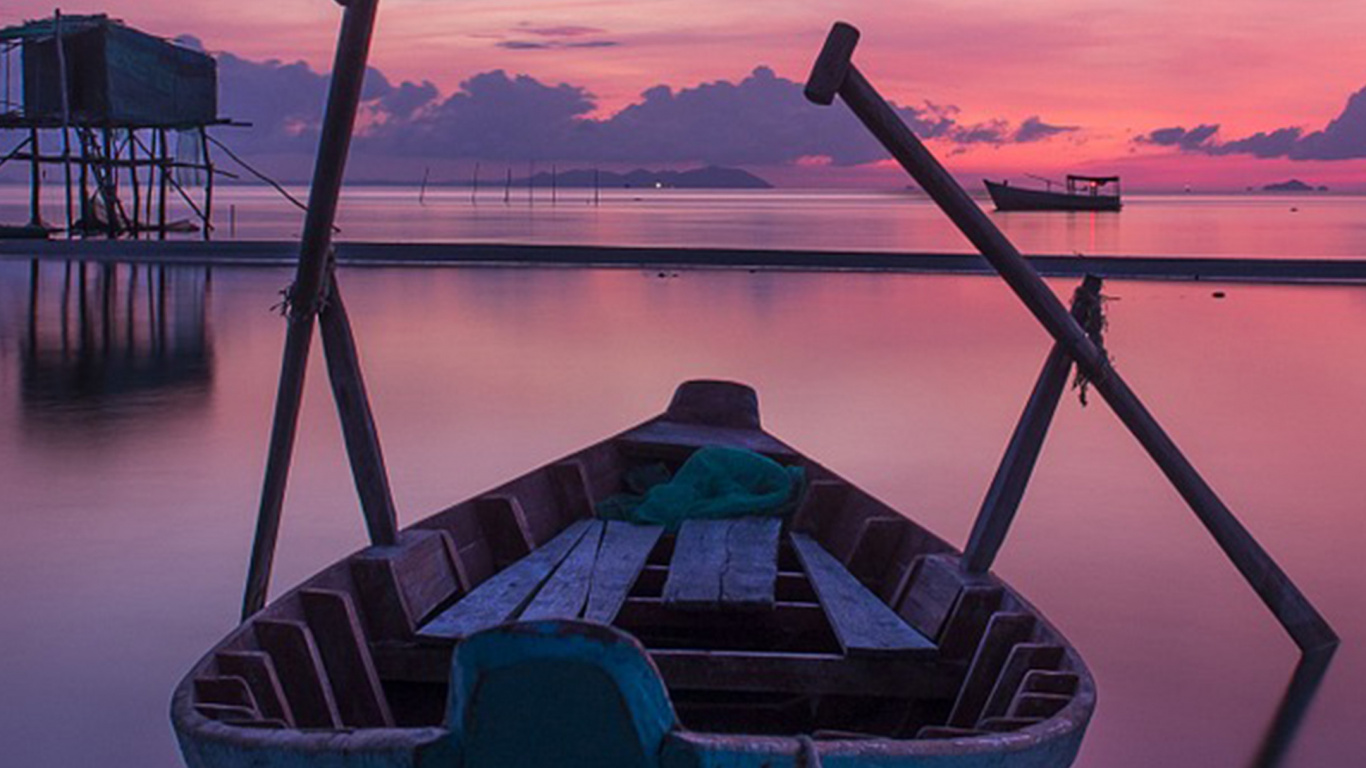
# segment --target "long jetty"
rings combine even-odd
[[[609,246],[469,243],[388,243],[359,241],[336,243],[337,261],[348,266],[459,266],[593,267],[663,269],[735,269],[795,271],[854,271],[910,273],[992,274],[991,267],[981,255],[966,253],[786,250],[685,247],[613,247]],[[1026,260],[1042,275],[1052,277],[1080,277],[1089,273],[1112,279],[1238,282],[1366,284],[1366,259],[1318,259],[1097,255],[1029,255]],[[0,241],[0,258],[11,260],[78,260],[103,262],[286,267],[298,263],[297,241],[16,241]]]

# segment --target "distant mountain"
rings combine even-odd
[[[1292,179],[1284,182],[1268,184],[1262,187],[1262,191],[1273,192],[1303,192],[1328,191],[1328,187],[1322,185],[1317,187],[1308,184],[1296,179]]]
[[[548,172],[541,172],[532,176],[530,182],[537,187],[548,187],[553,183],[559,187],[571,188],[576,187],[628,188],[732,189],[763,189],[772,188],[772,184],[753,174],[740,169],[715,166],[709,166],[685,171],[657,171],[638,169],[625,173],[602,171],[596,172],[592,169],[579,169],[567,170],[554,175]],[[525,178],[513,182],[518,186],[525,186],[529,181]]]

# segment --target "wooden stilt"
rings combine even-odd
[[[214,186],[214,168],[210,154],[208,137],[206,128],[201,126],[198,130],[204,167],[206,172],[205,199],[203,215],[203,225],[202,234],[205,241],[211,240],[212,234],[212,210]]]
[[[1072,367],[1072,361],[1063,345],[1055,344],[1050,352],[981,507],[962,559],[962,567],[970,573],[983,573],[988,571],[1008,532],[1031,475]],[[1100,278],[1088,275],[1079,287],[1073,302],[1072,313],[1075,318],[1087,301],[1099,301]]]
[[[1063,305],[984,212],[925,147],[850,60],[859,35],[854,27],[841,23],[833,27],[806,86],[806,96],[815,103],[830,104],[837,93],[861,121],[986,258],[1054,339],[1064,347],[1109,405],[1176,488],[1232,562],[1304,652],[1336,645],[1340,640],[1320,614],[1217,496]]]
[[[260,509],[242,613],[244,619],[259,611],[265,602],[295,434],[310,341],[329,262],[332,229],[368,55],[378,0],[350,0],[345,7],[303,232],[298,269],[289,293],[288,327]]]
[[[73,237],[73,228],[72,181],[69,132],[70,124],[69,81],[67,70],[61,11],[54,11],[54,27],[55,47],[57,59],[62,119],[63,159],[66,201],[67,237]],[[84,193],[84,166],[82,176],[82,193]]]
[[[135,129],[130,127],[129,132],[128,146],[129,164],[128,169],[132,195],[132,208],[133,212],[130,223],[131,230],[130,234],[135,239],[140,238],[141,228],[141,196],[140,181],[137,166],[137,146]]]
[[[168,133],[165,128],[158,129],[159,145],[158,203],[158,239],[164,241],[167,237],[167,216],[168,186],[170,169],[169,164]]]
[[[39,134],[37,128],[31,128],[29,142],[31,151],[30,174],[30,226],[43,226],[41,214],[41,163],[40,159]]]

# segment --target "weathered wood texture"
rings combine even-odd
[[[425,638],[443,640],[460,640],[480,630],[497,625],[516,615],[527,603],[589,528],[593,521],[583,520],[570,526],[556,537],[521,560],[497,573],[418,630],[418,635]]]
[[[223,674],[242,678],[252,690],[254,699],[261,713],[265,718],[278,720],[292,726],[294,722],[294,716],[285,697],[271,658],[268,654],[262,651],[221,651],[214,656],[218,671]]]
[[[351,558],[351,573],[370,634],[374,639],[398,639],[409,637],[431,613],[462,592],[463,580],[459,572],[459,560],[449,536],[441,531],[411,529],[401,532],[398,545],[388,547],[372,547]]]
[[[679,531],[663,595],[666,606],[687,609],[750,609],[771,608],[775,601],[778,549],[781,521],[777,518],[738,518],[725,520],[691,520],[684,522]]]
[[[1007,659],[1015,646],[1029,641],[1036,626],[1036,618],[1030,614],[1016,613],[997,613],[991,620],[970,666],[966,677],[948,720],[948,725],[958,727],[974,727],[979,719]]]
[[[1003,601],[1004,591],[1001,587],[969,585],[961,591],[953,609],[938,639],[941,658],[945,660],[969,660],[974,653],[993,614],[999,610]]]
[[[1062,647],[1055,645],[1032,643],[1021,643],[1015,645],[997,677],[996,683],[982,711],[982,718],[1006,716],[1013,709],[1012,705],[1020,691],[1025,675],[1035,669],[1054,670],[1062,660],[1064,652]]]
[[[496,566],[501,569],[529,554],[536,546],[527,518],[519,499],[513,495],[499,494],[480,497],[474,501],[475,515],[491,550]]]
[[[931,654],[936,650],[933,643],[906,623],[848,572],[834,557],[808,536],[795,532],[790,539],[843,649],[847,655],[918,653]]]
[[[586,531],[519,615],[517,619],[527,621],[550,619],[573,619],[579,617],[587,600],[595,564],[599,554],[604,526],[603,521],[589,521]]]
[[[605,624],[613,623],[663,532],[662,526],[642,526],[619,521],[608,521],[604,529],[601,547],[594,565],[583,618]]]
[[[252,622],[258,645],[272,657],[285,695],[294,714],[297,726],[305,728],[335,728],[341,726],[341,719],[320,654],[309,629],[303,622],[288,620],[258,619]]]
[[[330,590],[305,589],[298,592],[302,608],[325,668],[342,723],[348,727],[393,727],[394,722],[368,650],[355,610],[348,593]]]

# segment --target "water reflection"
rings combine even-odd
[[[1282,764],[1302,726],[1305,715],[1315,698],[1336,650],[1336,646],[1320,652],[1304,655],[1297,664],[1257,753],[1251,764],[1251,768],[1276,768]]]
[[[30,266],[26,322],[20,368],[20,397],[25,431],[49,434],[86,433],[132,417],[161,418],[204,407],[213,380],[213,355],[208,313],[212,282],[209,268],[78,262],[50,263],[34,261]]]

